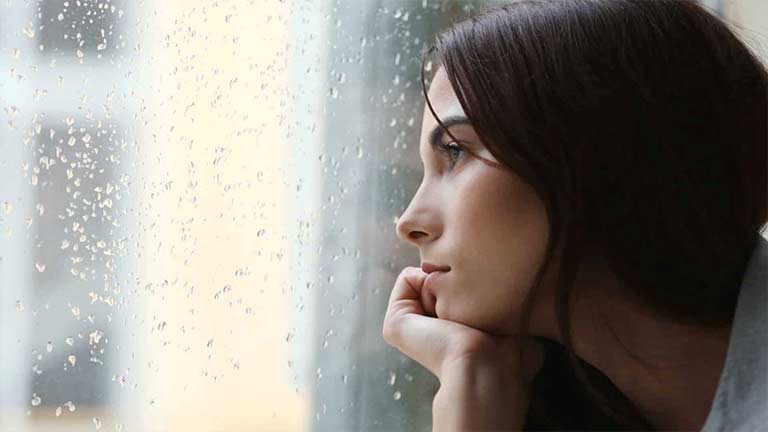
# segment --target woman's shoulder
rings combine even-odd
[[[768,239],[758,235],[757,244],[750,258],[743,278],[733,322],[726,359],[711,410],[701,432],[730,431],[751,431],[768,430]]]

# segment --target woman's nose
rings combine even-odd
[[[398,237],[402,240],[416,245],[433,240],[439,235],[439,229],[438,218],[434,211],[423,206],[414,200],[400,217],[396,226],[396,232]]]
[[[410,243],[417,244],[429,237],[429,233],[422,229],[416,228],[414,221],[410,219],[405,220],[402,217],[397,224],[397,235],[402,240]]]

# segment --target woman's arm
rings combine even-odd
[[[444,369],[440,381],[440,387],[433,401],[433,431],[438,432],[469,431],[521,431],[523,427],[530,397],[526,388],[515,382],[516,378],[510,377],[507,369],[499,370],[498,362],[491,363],[476,359],[463,359]]]

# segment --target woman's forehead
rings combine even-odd
[[[442,68],[436,74],[429,89],[428,94],[429,100],[438,117],[443,118],[465,115],[465,113],[461,106],[457,97],[451,86],[449,81]],[[425,103],[424,119],[426,124],[437,123]]]

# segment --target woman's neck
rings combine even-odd
[[[574,308],[574,346],[576,355],[600,370],[633,402],[655,427],[661,430],[700,430],[710,411],[726,358],[731,326],[710,329],[666,323],[638,311],[631,306],[614,300],[609,304],[605,304],[606,296],[602,296],[603,303],[594,300],[582,302]],[[596,310],[602,311],[602,316],[595,320],[581,317],[593,317]]]
[[[606,277],[605,267],[597,267],[592,263],[589,271],[581,272],[573,289],[571,324],[575,354],[611,379],[616,387],[629,398],[655,427],[662,430],[700,430],[710,411],[724,365],[728,347],[731,328],[730,324],[715,329],[668,323],[656,318],[653,313],[633,301],[618,296],[622,291],[616,279]],[[549,284],[533,311],[532,334],[562,343],[557,327],[554,305],[553,285]]]

